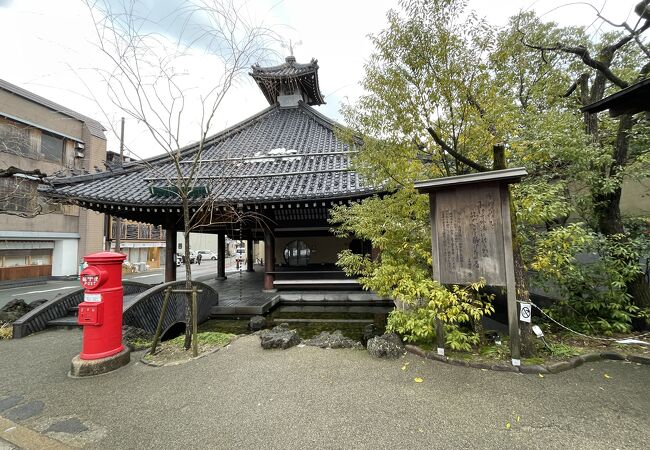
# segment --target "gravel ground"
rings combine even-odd
[[[31,416],[20,420],[21,424],[76,446],[91,448],[374,448],[581,448],[590,449],[645,448],[650,437],[650,366],[611,361],[591,363],[561,374],[543,376],[485,371],[437,363],[409,355],[394,361],[376,360],[361,350],[326,350],[310,347],[263,351],[256,336],[242,337],[223,350],[186,364],[161,368],[148,367],[138,362],[140,353],[133,354],[131,364],[115,372],[92,379],[73,380],[66,376],[70,361],[80,348],[80,332],[63,330],[40,333],[21,340],[0,341],[0,399],[18,395],[24,403],[43,402],[43,407]],[[8,417],[15,406],[0,413]],[[66,424],[75,424],[65,433]]]

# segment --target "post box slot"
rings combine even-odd
[[[78,324],[83,325],[101,325],[103,318],[103,302],[95,303],[89,303],[83,302],[79,304],[78,315]]]

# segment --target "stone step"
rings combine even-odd
[[[48,327],[79,327],[76,316],[67,316],[48,321],[47,324]]]
[[[369,324],[375,322],[371,319],[317,319],[299,318],[301,319],[293,318],[285,318],[277,317],[272,321],[275,323],[365,323]]]
[[[316,314],[323,313],[345,313],[368,314],[384,314],[392,311],[395,307],[378,304],[377,306],[371,305],[350,306],[342,304],[329,305],[323,304],[315,305],[303,304],[295,305],[287,303],[283,303],[280,307],[282,313],[312,313]]]

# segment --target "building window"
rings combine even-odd
[[[63,161],[64,149],[64,138],[44,131],[42,131],[41,140],[41,152],[44,158],[48,160],[57,162],[61,163]]]
[[[29,128],[18,123],[4,119],[0,119],[0,151],[9,153],[21,156],[25,156],[35,158],[37,154],[31,143]]]
[[[37,182],[28,179],[16,177],[8,177],[4,178],[0,178],[0,210],[11,212],[31,214],[37,214],[39,211],[39,205],[37,191]]]
[[[300,240],[295,240],[288,243],[284,250],[284,258],[287,265],[292,266],[305,266],[308,264],[311,252],[310,248],[308,247],[306,243]]]

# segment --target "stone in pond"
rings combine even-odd
[[[266,327],[266,318],[262,316],[253,316],[249,321],[248,325],[248,329],[251,331],[258,331]]]
[[[378,327],[373,323],[374,324],[369,324],[364,327],[362,336],[361,341],[364,346],[366,346],[368,341],[374,337],[383,335],[382,334],[382,332],[379,327]]]
[[[324,331],[318,335],[310,339],[305,340],[303,343],[308,346],[313,346],[323,348],[363,348],[360,342],[351,339],[344,336],[340,330],[336,330],[331,333]]]
[[[286,349],[299,344],[301,340],[296,330],[289,330],[288,325],[283,323],[266,332],[262,335],[260,335],[262,348],[267,349],[277,348]]]
[[[377,358],[386,358],[393,359],[398,358],[405,353],[405,348],[399,337],[394,333],[390,333],[375,337],[367,342],[367,351],[373,356]]]

